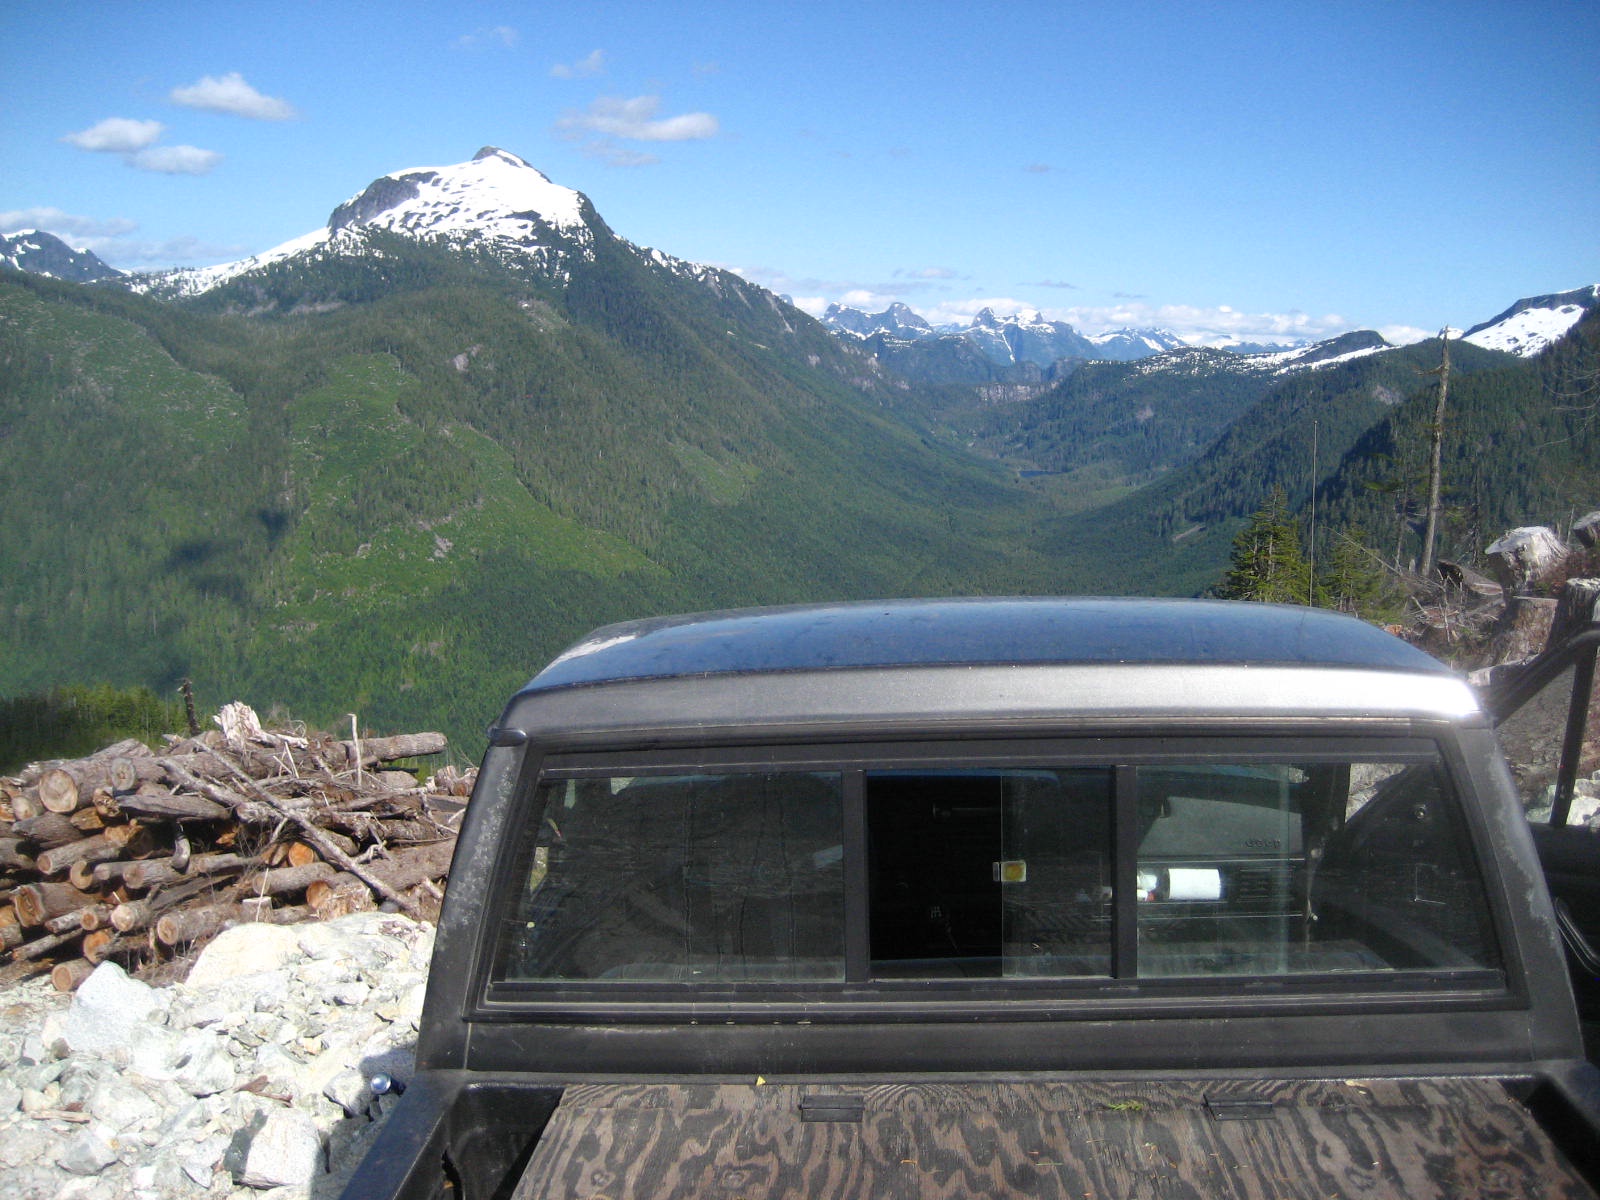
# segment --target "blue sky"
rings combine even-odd
[[[463,161],[488,143],[516,152],[557,182],[584,191],[618,234],[684,258],[734,268],[818,313],[831,300],[878,308],[897,298],[936,320],[958,320],[983,308],[1037,308],[1091,332],[1126,324],[1167,326],[1188,337],[1317,337],[1361,326],[1402,338],[1482,321],[1521,296],[1600,282],[1600,5],[1588,0],[1428,3],[914,3],[358,3],[85,3],[8,0],[0,8],[0,231],[42,226],[127,269],[224,262],[263,250],[322,225],[334,206],[388,171]]]

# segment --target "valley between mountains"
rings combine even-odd
[[[831,311],[821,322],[738,275],[633,244],[610,229],[585,196],[555,184],[515,155],[489,147],[468,163],[393,173],[335,208],[326,226],[281,248],[223,268],[125,277],[42,234],[6,237],[0,249],[0,689],[8,697],[91,681],[170,694],[185,677],[211,706],[236,697],[329,727],[353,709],[372,730],[443,727],[466,760],[508,693],[574,638],[603,622],[665,612],[814,600],[973,593],[1197,594],[1221,579],[1233,537],[1276,489],[1306,518],[1315,495],[1318,545],[1353,536],[1384,560],[1415,555],[1419,477],[1442,348],[1438,339],[1398,348],[1359,330],[1318,346],[1202,348],[1155,329],[1088,337],[1036,314],[986,315],[964,329],[932,329],[909,311]],[[1561,521],[1600,506],[1600,427],[1593,392],[1600,290],[1593,287],[1523,299],[1451,341],[1450,414],[1445,425],[1446,556],[1469,561],[1504,527]]]

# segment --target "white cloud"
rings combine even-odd
[[[621,145],[611,138],[597,138],[586,142],[581,149],[586,156],[616,167],[637,167],[653,165],[661,161],[658,155],[640,151]]]
[[[715,116],[702,112],[690,113],[664,118],[656,118],[661,102],[659,96],[647,95],[632,98],[599,97],[585,110],[569,110],[557,123],[556,128],[576,137],[589,133],[638,141],[660,142],[710,139],[719,132],[719,122]]]
[[[164,269],[176,266],[201,266],[237,260],[249,252],[247,247],[237,244],[226,245],[206,242],[192,235],[182,235],[162,240],[130,239],[108,243],[95,251],[105,260],[124,269]]]
[[[0,211],[0,232],[11,233],[26,229],[37,229],[54,234],[76,249],[92,251],[110,264],[124,270],[163,269],[178,266],[206,265],[238,259],[249,251],[246,246],[209,243],[188,234],[161,240],[131,237],[138,228],[137,222],[121,217],[104,219],[68,213],[53,207],[35,207],[27,209]]]
[[[260,120],[289,120],[297,115],[295,108],[284,100],[264,95],[249,84],[239,72],[231,72],[220,77],[206,76],[192,85],[175,88],[169,94],[170,101],[180,106]]]
[[[84,150],[94,152],[133,153],[151,145],[160,137],[165,127],[158,121],[113,117],[101,121],[85,130],[67,134],[61,140]]]
[[[140,170],[169,174],[206,175],[224,158],[221,153],[188,145],[150,147],[127,157],[128,165]]]
[[[1436,331],[1427,330],[1405,325],[1384,325],[1376,331],[1389,342],[1395,345],[1407,345],[1439,336]]]
[[[125,164],[136,169],[160,173],[202,175],[209,173],[222,159],[222,154],[188,145],[160,146],[154,144],[166,128],[158,121],[121,118],[108,118],[85,130],[66,135],[60,140],[88,151],[120,154]]]
[[[1242,312],[1231,306],[1152,305],[1142,301],[1130,301],[1111,306],[1051,310],[1050,316],[1070,322],[1090,333],[1128,326],[1167,328],[1191,344],[1219,346],[1238,341],[1280,342],[1316,341],[1350,330],[1350,323],[1338,314],[1311,315],[1297,309],[1286,312]]]
[[[838,302],[849,307],[861,309],[865,311],[881,311],[894,302],[896,298],[893,294],[865,288],[855,288],[846,291],[839,297]]]
[[[26,229],[37,229],[52,233],[80,248],[90,248],[83,239],[106,240],[122,236],[137,228],[136,223],[126,218],[101,219],[67,213],[55,207],[35,207],[0,212],[0,232],[10,233]]]
[[[942,268],[896,270],[892,282],[878,282],[797,277],[779,269],[768,267],[746,267],[723,263],[711,263],[777,293],[789,295],[796,307],[819,317],[829,304],[835,302],[879,312],[892,303],[913,294],[933,289],[943,290],[942,277],[937,275]],[[923,279],[923,275],[931,273],[933,278]]]
[[[1026,311],[1031,312],[1038,311],[1037,306],[1028,302],[1007,297],[975,297],[962,300],[946,301],[930,308],[918,310],[920,314],[933,325],[954,324],[968,324],[982,309],[989,309],[1002,318]]]
[[[596,49],[588,55],[574,64],[555,64],[549,72],[552,77],[564,79],[586,78],[602,73],[604,69],[604,52],[600,49]]]
[[[512,27],[504,25],[489,27],[483,27],[457,39],[456,46],[469,49],[484,45],[492,45],[508,49],[516,47],[520,39],[519,31]]]

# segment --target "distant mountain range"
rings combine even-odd
[[[1084,335],[1068,323],[1052,320],[1033,310],[1002,316],[986,307],[966,325],[950,324],[934,327],[903,303],[896,303],[876,314],[837,304],[830,305],[821,319],[824,326],[841,336],[858,339],[872,355],[898,373],[923,382],[948,383],[994,381],[1031,382],[1047,378],[1061,363],[1071,360],[1129,361],[1185,345],[1171,331],[1126,329],[1095,335]]]
[[[1392,550],[1404,541],[1417,432],[1426,421],[1437,341],[1397,348],[1359,330],[1313,346],[1246,354],[1184,346],[1168,332],[1128,331],[1091,337],[1038,315],[982,315],[962,329],[935,329],[904,305],[871,315],[837,308],[821,323],[749,280],[619,238],[582,194],[557,185],[515,155],[490,146],[466,163],[393,172],[333,208],[324,226],[262,255],[211,269],[63,281],[74,252],[42,234],[6,238],[0,305],[0,686],[17,693],[85,680],[168,688],[187,675],[209,699],[244,698],[325,724],[356,707],[373,729],[439,726],[471,744],[504,695],[573,637],[602,622],[651,613],[786,601],[989,592],[1195,593],[1222,574],[1230,537],[1276,482],[1299,504],[1320,487],[1327,507]],[[1600,433],[1550,397],[1565,360],[1593,343],[1600,301],[1594,288],[1520,301],[1452,347],[1451,500],[1484,524],[1546,519],[1554,502],[1600,505]],[[1472,528],[1449,530],[1453,554],[1471,551]]]
[[[985,307],[970,323],[933,326],[905,304],[897,302],[877,314],[838,304],[830,305],[820,320],[837,335],[855,340],[893,372],[920,382],[938,384],[999,382],[1039,384],[1053,381],[1079,361],[1135,361],[1190,347],[1171,330],[1126,328],[1088,336],[1035,310],[1002,316]],[[1524,356],[1536,353],[1560,338],[1585,313],[1600,304],[1593,287],[1520,300],[1498,316],[1468,330],[1466,341]],[[1300,342],[1276,346],[1240,343],[1225,350],[1251,359],[1250,369],[1279,372],[1302,369],[1350,354],[1371,353],[1389,344],[1374,331],[1354,331],[1315,343]]]

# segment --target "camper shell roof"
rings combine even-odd
[[[1477,701],[1460,677],[1433,658],[1366,622],[1325,610],[1251,603],[1194,600],[1017,598],[866,602],[725,611],[607,625],[571,646],[514,696],[495,735],[500,742],[545,736],[731,730],[802,735],[854,725],[864,733],[906,732],[908,728],[961,726],[987,731],[997,726],[1253,718],[1477,719]]]

